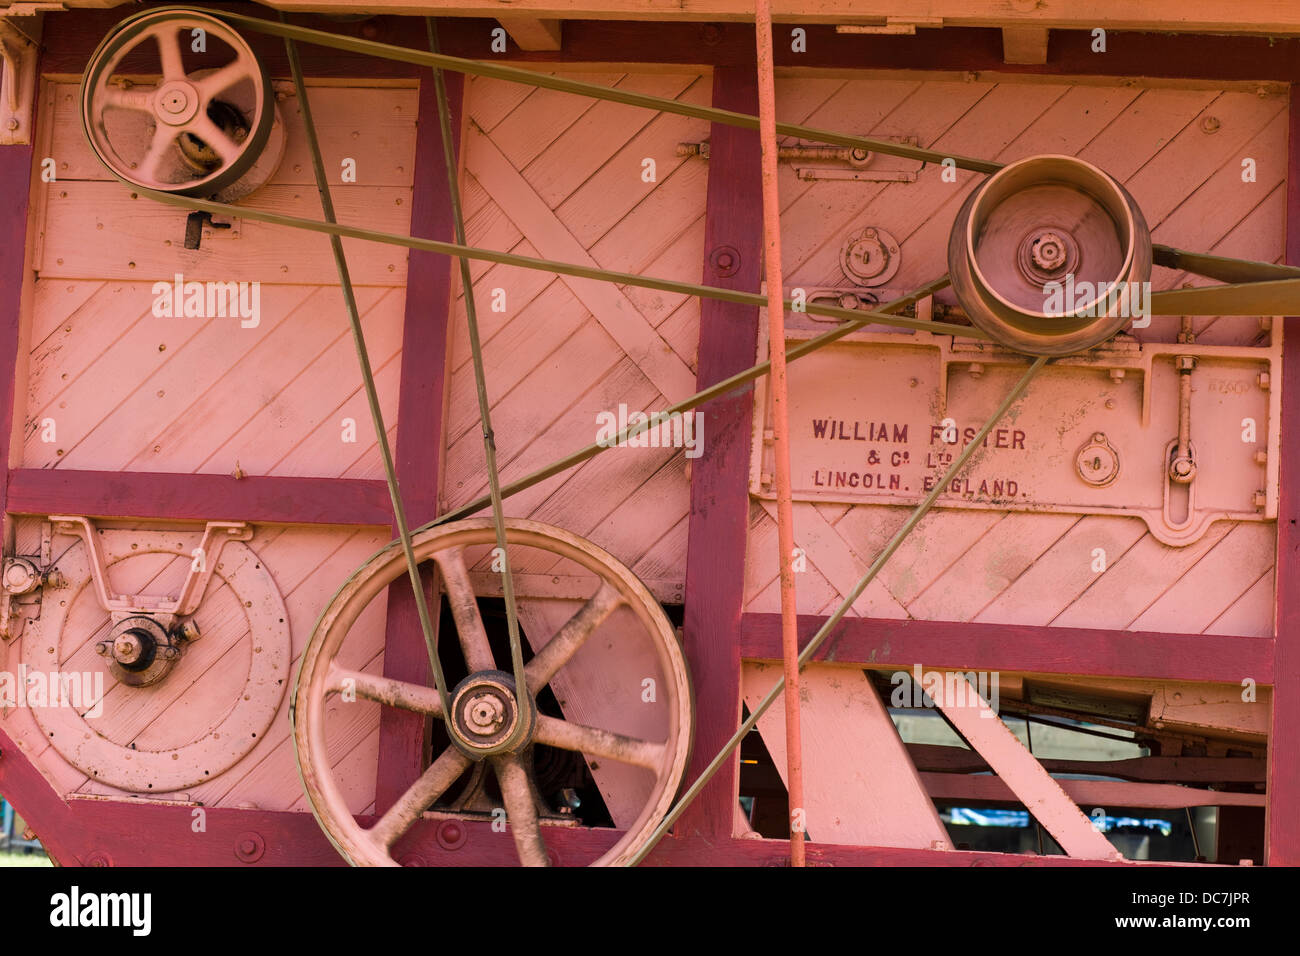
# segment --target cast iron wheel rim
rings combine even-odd
[[[113,175],[128,185],[188,196],[212,196],[236,182],[252,168],[269,140],[275,117],[275,98],[265,68],[243,37],[219,19],[201,12],[171,9],[148,11],[122,21],[98,46],[88,64],[79,93],[83,132],[92,151]],[[120,154],[110,135],[104,115],[105,109],[134,112],[154,117],[154,130],[147,150],[137,159]],[[181,33],[201,29],[235,51],[235,59],[214,70],[207,68],[189,73],[184,70]],[[134,50],[153,44],[163,75],[152,89],[124,89],[108,84],[118,65]],[[178,181],[162,176],[163,170],[186,172],[180,139],[188,134],[190,153],[195,152],[197,139],[220,159],[220,166],[206,173],[189,168],[190,178]],[[239,141],[223,130],[208,111],[222,112],[222,107],[235,110],[248,125],[246,135]],[[225,98],[242,87],[246,107]],[[165,95],[169,101],[167,110],[160,104]]]
[[[597,576],[601,583],[595,595],[541,648],[525,668],[529,695],[534,695],[560,671],[608,616],[623,606],[635,614],[654,649],[668,700],[666,741],[633,741],[632,760],[608,752],[615,744],[602,735],[600,757],[640,766],[655,775],[652,791],[635,820],[610,849],[589,865],[610,866],[625,864],[649,838],[672,805],[690,757],[694,709],[687,664],[673,628],[655,598],[633,574],[607,552],[562,529],[523,519],[507,519],[507,544],[535,548],[569,559]],[[418,781],[371,828],[361,827],[351,814],[327,759],[324,720],[327,697],[340,692],[342,679],[366,677],[333,664],[352,625],[375,596],[408,573],[402,550],[390,546],[372,557],[336,593],[323,612],[305,650],[295,686],[292,714],[296,757],[304,789],[319,825],[339,852],[354,866],[396,866],[391,848],[474,761],[453,744],[432,762]],[[496,544],[492,519],[480,518],[440,525],[412,536],[416,560],[437,562],[457,624],[457,638],[472,673],[486,671],[483,655],[491,650],[474,646],[457,606],[470,584],[461,553],[465,547]],[[485,757],[498,776],[517,850],[524,865],[548,865],[540,828],[521,795],[532,786],[519,752]],[[435,689],[379,678],[355,685],[357,696],[441,718],[441,705]],[[585,731],[632,740],[610,732],[539,714],[531,742],[587,753]],[[561,659],[546,652],[553,646],[562,651],[565,630],[589,612],[594,622]]]

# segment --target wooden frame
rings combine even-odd
[[[1276,639],[911,622],[847,621],[825,654],[838,663],[878,663],[874,652],[888,631],[893,653],[920,660],[1000,669],[1193,680],[1254,680],[1276,686],[1269,770],[1268,861],[1300,864],[1300,640],[1300,597],[1295,590],[1300,490],[1287,482],[1300,479],[1300,450],[1284,451],[1279,537]],[[744,469],[724,467],[732,456],[747,457],[751,397],[749,391],[709,404],[711,454],[694,467],[685,631],[699,705],[694,774],[734,731],[739,713],[740,659],[779,657],[771,616],[740,613],[749,505]],[[1090,53],[1087,33],[1053,33],[1044,65],[1006,66],[999,30],[944,28],[905,38],[836,35],[830,27],[809,27],[809,53],[804,58],[778,48],[778,66],[832,69],[990,70],[1005,74],[1177,77],[1198,80],[1300,82],[1300,40],[1114,34],[1105,57]],[[86,863],[157,863],[163,846],[171,859],[201,866],[236,863],[323,864],[339,860],[309,814],[212,809],[208,834],[191,834],[188,807],[62,799],[0,729],[0,784],[59,860]],[[392,518],[383,481],[71,472],[7,469],[0,494],[5,513],[70,513],[179,520],[226,518],[273,522],[388,525]],[[753,35],[747,26],[566,21],[562,51],[512,55],[521,61],[701,63],[714,66],[714,105],[754,112]],[[413,273],[407,290],[406,329],[440,330],[403,356],[400,431],[423,440],[399,442],[399,468],[413,520],[427,520],[437,506],[425,477],[437,473],[447,321],[451,297],[450,261]],[[715,126],[712,139],[715,168],[726,158],[731,174],[709,181],[705,281],[755,288],[759,272],[757,134]],[[737,777],[734,763],[718,775],[649,861],[681,864],[776,863],[787,855],[785,842],[730,838]],[[13,373],[22,357],[19,340],[30,192],[0,191],[0,362]],[[753,362],[757,311],[709,301],[702,307],[698,381],[703,386]],[[447,231],[441,152],[430,85],[422,85],[412,232],[440,236]],[[807,852],[813,862],[906,865],[1055,865],[1080,861],[998,854],[813,846]],[[53,17],[47,26],[44,72],[77,72],[121,10]],[[510,837],[469,823],[471,854],[440,849],[432,825],[424,825],[403,843],[426,863],[513,863]],[[418,767],[424,734],[412,724],[390,719],[382,724],[378,798],[389,797]],[[387,671],[412,678],[426,666],[407,596],[396,592],[390,600]],[[411,76],[407,65],[312,51],[303,58],[308,75]],[[1292,86],[1287,260],[1300,265],[1300,104]],[[1300,418],[1300,317],[1287,321],[1283,426]],[[459,20],[442,31],[446,53],[483,58],[492,21]],[[0,179],[13,184],[31,177],[32,147],[0,147]],[[370,25],[372,39],[411,42],[410,22],[388,17]],[[567,846],[597,846],[607,834],[555,830],[555,847],[562,863]],[[713,251],[730,245],[740,266],[733,276],[718,275]],[[177,815],[165,841],[138,841],[143,827],[158,834],[155,815]],[[0,408],[6,452],[15,423],[12,388]],[[274,41],[264,48],[273,71],[282,55]],[[1068,659],[1056,649],[1064,636],[1072,640]],[[364,28],[321,21],[341,33]]]

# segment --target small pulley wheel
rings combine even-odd
[[[1127,324],[1145,313],[1152,265],[1152,246],[1148,226],[1135,200],[1120,183],[1094,165],[1072,156],[1049,155],[1029,157],[1005,166],[972,191],[958,213],[949,240],[948,259],[953,291],[970,320],[997,342],[1026,354],[1058,356],[1085,351],[1116,335]]]
[[[89,145],[111,173],[128,184],[164,192],[195,196],[212,196],[231,186],[252,169],[269,141],[275,121],[275,97],[264,67],[241,35],[216,17],[194,11],[163,9],[125,19],[100,44],[90,59],[81,88],[82,123]],[[137,83],[124,73],[159,77]]]

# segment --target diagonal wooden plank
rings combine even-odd
[[[820,843],[950,849],[950,838],[901,739],[869,678],[859,668],[812,666],[803,673],[800,710],[804,728],[804,759],[810,786],[805,796],[806,826],[810,838]],[[787,776],[784,702],[780,697],[758,722],[758,730],[784,782]],[[742,687],[747,706],[753,710],[782,672],[779,664],[745,662],[742,666]]]
[[[490,192],[520,230],[545,258],[594,267],[600,267],[490,139],[472,124],[468,134],[467,169],[482,182],[490,183]],[[666,398],[673,402],[686,398],[695,392],[695,376],[620,289],[609,283],[565,277],[563,281]]]
[[[875,556],[860,556],[825,518],[814,504],[796,503],[794,508],[797,546],[804,548],[808,560],[818,568],[843,597],[852,590]],[[875,617],[906,619],[912,616],[877,577],[855,604],[860,612]],[[765,500],[760,503],[775,521],[775,503]]]
[[[1118,860],[1122,858],[1117,850],[1091,822],[983,699],[965,677],[957,674],[953,697],[962,696],[963,700],[935,700],[953,726],[988,763],[990,767],[1070,856],[1088,859]],[[945,673],[945,689],[949,682]]]

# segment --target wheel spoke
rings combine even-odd
[[[367,832],[377,845],[388,849],[408,830],[433,801],[443,794],[471,763],[471,759],[454,747],[448,747],[420,777],[381,817]]]
[[[115,87],[109,87],[101,92],[101,100],[104,106],[142,112],[154,115],[153,100],[155,89],[123,89]]]
[[[524,669],[529,690],[538,693],[572,657],[582,646],[590,635],[623,601],[622,595],[607,582],[602,581],[600,588],[573,617],[569,619],[534,657]]]
[[[163,76],[168,80],[185,79],[185,73],[179,39],[179,30],[175,27],[164,24],[151,32],[158,46]]]
[[[497,669],[478,607],[473,588],[463,557],[463,549],[456,548],[436,553],[432,556],[441,570],[450,606],[455,622],[460,643],[470,672]]]
[[[200,139],[215,152],[226,163],[232,163],[238,156],[242,147],[237,143],[208,117],[202,110],[195,118],[188,123],[186,129],[193,135]]]
[[[549,866],[550,862],[542,836],[532,784],[527,771],[517,755],[502,755],[492,760],[500,785],[507,815],[507,823],[514,839],[521,864],[525,866]]]
[[[172,148],[177,134],[175,128],[160,125],[156,130],[148,152],[138,165],[137,171],[140,178],[150,182],[159,183],[159,166]]]
[[[210,100],[229,89],[242,80],[254,78],[254,71],[241,58],[219,69],[215,72],[194,82],[202,95],[203,102],[205,107]]]
[[[356,696],[385,705],[434,716],[443,716],[440,699],[435,689],[411,683],[355,671],[331,664],[326,690],[326,694],[353,692]]]
[[[665,745],[538,714],[534,742],[567,750],[580,752],[589,757],[599,757],[638,766],[658,772],[662,766]]]

